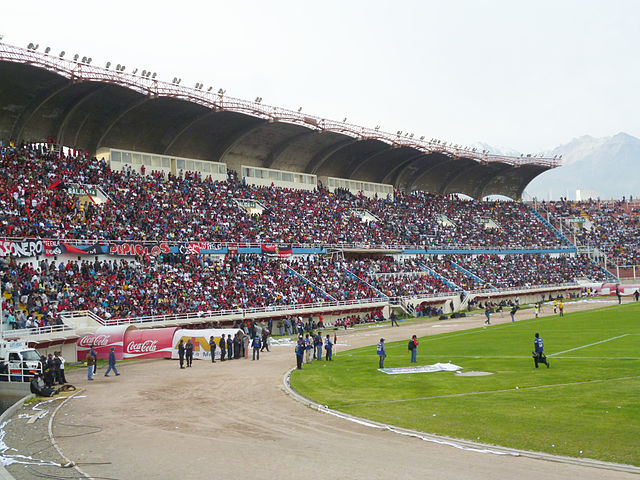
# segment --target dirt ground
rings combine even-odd
[[[177,361],[160,360],[121,365],[121,376],[105,378],[101,369],[95,381],[87,382],[84,368],[66,377],[77,386],[87,388],[81,397],[68,402],[61,408],[54,422],[54,435],[68,432],[60,423],[100,426],[101,432],[84,436],[58,438],[63,454],[75,462],[112,462],[108,465],[85,465],[80,467],[91,476],[115,479],[223,478],[342,479],[436,478],[441,479],[613,479],[640,478],[636,474],[527,457],[470,452],[356,424],[309,408],[294,400],[283,390],[283,375],[296,363],[292,345],[274,347],[257,361],[243,359],[213,364],[195,360],[193,368],[180,370]],[[465,329],[481,326],[485,316],[476,315],[468,318],[426,322],[394,328],[368,328],[338,333],[337,354],[349,348],[375,344],[380,336],[392,341]],[[567,311],[604,306],[610,303],[568,303]],[[510,321],[509,314],[493,315],[492,325]],[[519,319],[531,317],[531,310],[517,313]]]

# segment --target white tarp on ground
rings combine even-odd
[[[226,339],[229,335],[233,338],[238,331],[242,333],[241,329],[180,329],[175,332],[173,338],[171,359],[178,359],[178,345],[181,338],[185,346],[189,339],[194,346],[193,351],[193,359],[211,359],[209,340],[212,335],[218,347],[216,350],[216,358],[220,358],[220,353],[219,343],[222,334],[224,334]]]
[[[444,371],[454,372],[455,371],[462,370],[463,367],[458,366],[450,363],[435,363],[437,364],[410,367],[388,368],[378,370],[384,373],[393,375],[396,374],[424,373],[428,373]]]

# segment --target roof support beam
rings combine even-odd
[[[343,140],[336,144],[331,145],[317,153],[309,162],[303,171],[310,173],[315,174],[330,157],[342,149],[359,141],[358,139],[348,137],[350,138]]]
[[[192,126],[205,118],[207,118],[216,112],[212,110],[210,111],[206,111],[202,114],[198,115],[193,119],[187,122],[173,137],[166,147],[163,152],[164,155],[167,155],[173,145],[185,132],[189,130]]]

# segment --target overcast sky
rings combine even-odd
[[[32,1],[3,4],[3,21],[0,30],[4,42],[24,47],[30,42],[60,50],[92,57],[94,64],[123,63],[129,72],[135,67],[158,72],[158,77],[169,82],[175,76],[183,77],[182,84],[192,86],[198,82],[227,90],[227,95],[250,99],[261,96],[263,103],[295,109],[320,116],[393,131],[401,130],[467,145],[478,141],[527,153],[550,149],[580,135],[607,136],[622,131],[640,137],[640,27],[640,1],[514,1],[469,0],[465,1],[303,1],[164,1]]]

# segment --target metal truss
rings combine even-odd
[[[437,140],[426,141],[401,132],[394,134],[352,124],[326,119],[300,112],[227,96],[219,92],[204,91],[200,88],[192,88],[122,71],[118,71],[31,50],[13,46],[0,42],[0,61],[27,64],[54,72],[75,82],[92,82],[109,83],[128,88],[151,97],[170,97],[198,104],[216,111],[232,111],[264,119],[270,122],[284,122],[303,126],[314,131],[327,131],[346,135],[361,140],[377,140],[395,147],[409,147],[425,153],[441,153],[453,158],[467,158],[482,163],[503,163],[516,167],[530,165],[552,168],[559,166],[560,162],[558,158],[517,157],[496,155]]]

